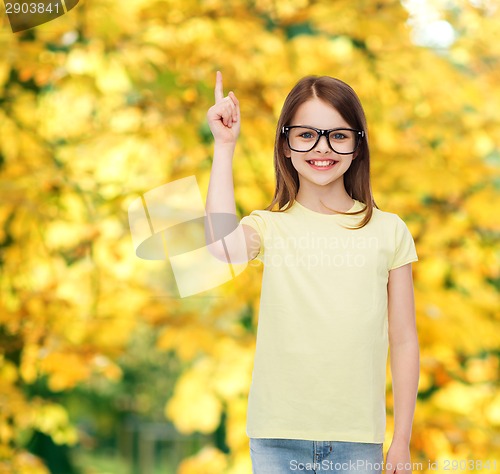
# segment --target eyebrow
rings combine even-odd
[[[347,125],[345,125],[337,127],[323,129],[319,127],[311,126],[313,125],[299,124],[288,125],[290,126],[299,126],[303,127],[312,128],[320,130],[330,130],[345,129],[349,129],[354,130],[351,126]]]

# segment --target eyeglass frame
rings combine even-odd
[[[342,155],[349,155],[355,152],[358,148],[362,138],[365,136],[365,132],[362,130],[358,130],[350,128],[341,127],[337,128],[324,130],[309,126],[297,125],[293,125],[291,126],[283,126],[282,131],[283,135],[285,135],[287,142],[289,148],[293,151],[301,153],[306,153],[312,150],[316,147],[320,140],[323,135],[325,136],[328,145],[331,150],[335,153]],[[305,128],[313,130],[317,132],[318,136],[315,143],[310,149],[306,150],[297,150],[291,147],[289,137],[289,131],[293,128]],[[332,131],[345,130],[352,131],[357,133],[356,140],[356,145],[353,151],[348,153],[336,151],[332,146],[330,142],[329,135]]]

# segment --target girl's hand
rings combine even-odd
[[[216,142],[223,144],[235,144],[237,140],[240,130],[240,114],[239,103],[233,92],[229,92],[228,96],[224,97],[223,93],[222,74],[217,70],[215,90],[215,104],[207,111],[207,118],[209,126]]]
[[[385,474],[412,474],[412,467],[411,462],[409,445],[404,443],[399,443],[393,440],[390,447],[386,457]]]

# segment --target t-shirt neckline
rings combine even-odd
[[[294,204],[297,204],[298,208],[299,208],[308,213],[318,216],[324,216],[328,218],[335,217],[343,217],[344,215],[339,213],[331,214],[322,213],[317,211],[315,211],[303,205],[298,201],[294,199]],[[353,198],[354,203],[352,207],[347,211],[348,213],[359,210],[363,207],[361,202]]]

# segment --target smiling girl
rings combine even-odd
[[[411,263],[418,260],[413,239],[405,223],[395,214],[380,210],[373,200],[370,181],[370,158],[365,115],[358,97],[350,86],[336,78],[309,76],[298,81],[286,98],[277,126],[274,153],[276,188],[272,203],[264,210],[255,210],[240,220],[238,228],[244,234],[247,260],[256,258],[264,264],[255,357],[248,403],[247,426],[254,474],[308,473],[341,471],[363,473],[409,473],[411,432],[419,377],[419,351],[416,327]],[[232,174],[232,161],[240,127],[239,101],[232,91],[224,98],[221,75],[218,71],[215,92],[216,103],[206,115],[215,140],[213,162],[207,199],[207,212],[236,215]],[[391,444],[384,464],[383,452],[386,424],[386,370],[388,347],[390,351],[395,423]]]

